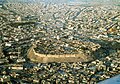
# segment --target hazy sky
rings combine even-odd
[[[52,3],[64,3],[75,2],[76,3],[80,2],[83,3],[81,2],[87,3],[91,3],[91,2],[95,3],[93,2],[106,3],[117,3],[118,4],[119,3],[120,5],[120,0],[8,0],[6,1],[16,2],[20,1],[25,2],[39,2]]]

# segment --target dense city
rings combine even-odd
[[[120,74],[120,6],[112,5],[91,5],[89,6],[77,4],[78,5],[72,4],[55,4],[33,3],[6,3],[0,5],[0,82],[10,84],[45,84],[95,84],[106,79],[113,77],[116,75]],[[93,60],[88,60],[84,62],[80,61],[76,62],[61,62],[39,63],[35,63],[30,60],[33,58],[28,58],[28,50],[34,45],[38,46],[34,49],[37,53],[54,55],[61,54],[59,55],[68,54],[76,54],[81,52],[89,58]]]

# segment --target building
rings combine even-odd
[[[4,2],[6,2],[4,0],[0,0],[0,7],[2,7]]]

